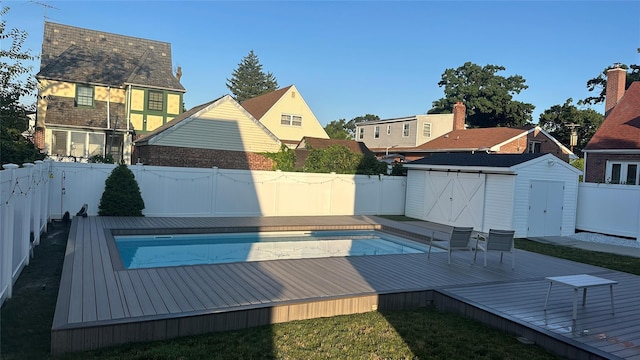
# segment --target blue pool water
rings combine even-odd
[[[289,259],[396,254],[419,253],[427,251],[427,247],[423,244],[378,231],[356,230],[350,231],[276,232],[172,235],[114,236],[124,267],[128,269],[188,265],[272,260],[277,259]]]

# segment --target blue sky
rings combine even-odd
[[[482,66],[489,64],[505,66],[502,76],[522,75],[529,87],[514,98],[535,105],[534,123],[543,111],[570,98],[575,102],[590,95],[585,83],[613,63],[640,64],[640,1],[363,1],[343,2],[321,1],[250,2],[246,1],[13,1],[1,0],[0,5],[11,7],[5,18],[8,27],[26,30],[29,34],[25,47],[39,55],[41,48],[45,3],[48,21],[90,29],[168,42],[172,44],[173,65],[182,67],[186,107],[190,108],[227,94],[226,80],[251,49],[257,54],[264,71],[273,72],[281,88],[294,83],[322,125],[341,118],[348,119],[367,114],[390,118],[426,113],[434,101],[445,95],[437,84],[446,68],[456,68],[469,61]],[[39,68],[38,61],[33,63],[35,74]],[[595,106],[595,110],[603,113],[603,106]]]

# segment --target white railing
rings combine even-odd
[[[12,285],[17,279],[21,271],[29,262],[33,248],[40,243],[40,235],[45,231],[49,216],[48,207],[50,178],[52,161],[36,161],[35,164],[23,164],[22,169],[13,164],[2,165],[4,170],[0,171],[0,306],[4,300],[12,295]]]
[[[576,223],[576,229],[618,236],[631,237],[640,240],[640,186],[588,183],[580,183],[579,187]]]

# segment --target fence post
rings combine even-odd
[[[51,211],[49,207],[50,205],[51,188],[53,183],[54,182],[50,180],[53,178],[53,171],[52,166],[54,161],[50,159],[46,159],[42,162],[44,162],[45,171],[44,180],[45,185],[43,186],[44,190],[41,201],[42,201],[42,207],[43,211],[41,215],[40,223],[41,223],[39,232],[42,232],[44,227],[49,223]]]
[[[2,278],[0,284],[7,284],[6,298],[12,298],[13,274],[13,244],[14,222],[14,212],[13,195],[15,191],[15,171],[19,166],[15,164],[6,164],[2,167],[11,172],[11,180],[9,184],[11,190],[5,208],[4,218],[2,220],[5,226],[3,226],[3,237],[1,261],[1,270]]]
[[[29,170],[28,182],[25,195],[22,225],[22,230],[23,238],[21,242],[22,248],[22,254],[26,255],[25,260],[25,266],[29,265],[31,256],[33,252],[31,246],[31,225],[32,211],[33,192],[35,191],[34,180],[34,170],[35,164],[31,163],[24,163],[23,166]]]
[[[42,174],[43,170],[43,162],[40,160],[35,160],[35,170],[32,178],[32,182],[34,185],[34,194],[32,198],[31,230],[33,234],[34,238],[33,244],[36,246],[40,244],[41,215],[41,199],[43,191],[43,182],[44,182]]]
[[[212,185],[211,194],[211,198],[210,215],[215,217],[216,215],[217,190],[218,178],[219,173],[218,172],[219,168],[215,166],[212,169],[212,180],[211,187]]]

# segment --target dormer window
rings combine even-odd
[[[94,88],[91,86],[80,85],[76,85],[76,97],[75,101],[76,107],[94,107],[93,99],[94,101]]]
[[[529,141],[528,152],[529,153],[540,153],[541,151],[541,143],[537,141]]]

